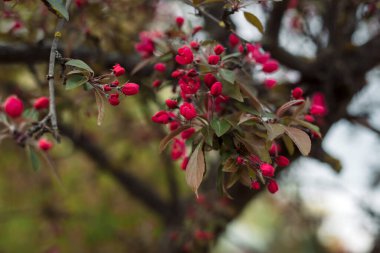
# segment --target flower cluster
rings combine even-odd
[[[221,169],[226,175],[222,187],[227,195],[227,189],[238,181],[258,191],[264,183],[270,193],[275,193],[278,189],[278,185],[274,178],[277,167],[285,167],[289,165],[289,159],[283,155],[278,155],[278,151],[273,152],[272,148],[267,148],[269,142],[275,145],[276,139],[310,143],[307,133],[311,127],[314,132],[318,128],[309,122],[313,114],[321,116],[327,111],[321,95],[314,96],[311,107],[304,101],[302,88],[297,87],[291,91],[290,101],[279,107],[276,113],[265,107],[256,96],[253,77],[242,71],[249,69],[254,77],[258,71],[267,76],[263,82],[264,87],[271,89],[277,85],[277,80],[270,75],[279,69],[279,63],[258,44],[243,41],[235,34],[230,34],[228,47],[216,42],[196,40],[196,34],[203,28],[199,27],[186,30],[185,21],[182,17],[177,17],[173,26],[163,33],[153,33],[145,32],[140,35],[140,40],[135,49],[145,58],[154,56],[157,61],[153,67],[156,72],[153,76],[152,87],[157,92],[165,86],[171,86],[172,96],[165,100],[166,108],[158,111],[152,117],[153,122],[168,126],[170,133],[165,140],[172,140],[171,156],[174,161],[182,158],[181,168],[191,175],[205,169],[199,157],[207,150],[218,150],[223,160]],[[196,192],[201,182],[197,179],[186,181]],[[311,150],[300,149],[301,154],[306,154]],[[291,133],[299,131],[303,132],[297,137]],[[160,44],[160,51],[155,50]],[[191,146],[190,153],[186,148]],[[168,48],[161,48],[166,44]]]
[[[120,81],[117,79],[116,80],[109,84],[107,84],[103,85],[103,91],[106,93],[113,91],[115,91],[113,93],[109,94],[107,94],[108,100],[111,105],[115,106],[119,105],[120,102],[119,97],[119,93],[121,93],[125,95],[126,96],[131,96],[136,94],[139,93],[139,85],[135,83],[127,82],[123,84],[123,85],[119,87]],[[118,64],[117,64],[113,66],[112,74],[116,77],[116,78],[121,76],[125,74],[125,69]]]
[[[35,99],[33,103],[33,107],[28,109],[24,109],[24,103],[19,97],[15,95],[11,95],[5,99],[1,106],[0,114],[4,115],[0,120],[6,127],[4,132],[8,137],[16,139],[21,145],[30,145],[38,147],[42,151],[48,151],[53,147],[53,143],[45,138],[40,138],[37,143],[33,140],[27,139],[29,135],[27,126],[29,126],[38,119],[40,114],[46,113],[49,106],[49,98],[44,96]]]

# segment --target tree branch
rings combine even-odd
[[[65,20],[62,16],[59,20],[55,30],[54,38],[51,47],[49,61],[49,65],[47,80],[48,78],[49,92],[49,118],[51,123],[53,134],[58,143],[60,139],[58,131],[57,118],[55,104],[55,93],[54,78],[55,62],[57,57],[57,53],[58,43],[61,37],[61,31],[65,22]],[[65,8],[68,10],[71,3],[71,0],[67,0]]]
[[[171,217],[171,210],[169,205],[165,201],[161,199],[157,192],[152,190],[153,189],[147,186],[150,184],[142,182],[142,181],[122,168],[114,165],[105,153],[97,144],[93,142],[93,139],[83,133],[79,134],[75,133],[71,127],[61,123],[60,126],[61,133],[73,141],[76,147],[80,148],[84,153],[94,161],[98,169],[113,176],[116,180],[124,189],[150,209],[156,213],[167,222]]]
[[[372,131],[380,136],[380,130],[374,127],[368,122],[368,118],[365,116],[360,116],[346,115],[345,119],[346,119],[350,122],[356,124],[358,124]]]
[[[307,58],[298,57],[290,53],[279,45],[279,36],[281,28],[282,21],[289,1],[285,0],[281,2],[275,2],[273,9],[269,16],[265,31],[262,41],[262,45],[264,49],[269,51],[273,57],[279,61],[284,65],[292,69],[300,71],[304,75],[311,75],[310,62]]]

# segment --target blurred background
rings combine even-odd
[[[293,163],[279,175],[280,191],[274,195],[264,192],[256,193],[247,189],[234,188],[232,200],[216,195],[209,185],[204,186],[201,198],[197,200],[186,185],[180,164],[171,162],[169,154],[158,154],[158,143],[167,131],[151,124],[150,117],[163,103],[163,98],[152,89],[152,70],[149,66],[127,78],[142,84],[141,94],[124,100],[117,109],[106,104],[104,124],[97,126],[97,110],[94,97],[79,89],[67,91],[58,85],[57,105],[62,142],[51,150],[52,165],[41,159],[41,170],[34,171],[23,148],[7,138],[0,143],[0,252],[14,253],[23,252],[37,253],[82,252],[212,252],[216,253],[317,252],[380,253],[380,163],[377,156],[380,152],[380,85],[380,50],[380,2],[351,0],[293,1],[231,1],[225,3],[240,2],[243,10],[253,12],[266,27],[263,35],[245,20],[241,11],[229,16],[238,35],[249,41],[259,41],[282,65],[281,71],[273,76],[281,83],[273,90],[274,94],[287,94],[297,83],[310,95],[318,91],[325,92],[329,114],[320,124],[324,136],[322,141],[314,140],[311,158],[292,157]],[[199,41],[209,37],[226,41],[229,33],[205,17],[184,1],[139,1],[129,0],[115,1],[84,0],[74,1],[70,9],[70,22],[66,24],[60,50],[66,56],[84,60],[98,73],[107,72],[116,62],[126,67],[128,74],[141,60],[134,48],[141,31],[162,29],[172,24],[177,15],[185,17],[187,28],[201,24],[205,29],[198,35]],[[34,98],[47,94],[46,74],[48,57],[56,19],[40,1],[14,1],[0,2],[0,100],[15,93],[30,105]],[[225,2],[200,5],[217,18],[222,17]],[[199,235],[201,231],[211,233],[210,238],[206,240]]]

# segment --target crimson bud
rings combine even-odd
[[[215,54],[218,55],[222,54],[225,50],[223,46],[219,44],[215,46],[214,49]]]
[[[116,106],[120,103],[119,98],[119,94],[117,93],[113,93],[115,94],[110,94],[109,98],[108,99],[109,103],[114,106]]]
[[[163,63],[156,63],[154,66],[154,70],[155,70],[159,72],[165,72],[166,70],[166,65]]]
[[[165,101],[167,106],[171,109],[175,109],[177,107],[178,103],[176,100],[170,99],[168,99]]]
[[[40,149],[44,151],[48,151],[49,150],[53,147],[53,143],[46,139],[42,138],[38,141],[39,150]]]
[[[213,96],[217,96],[221,95],[223,87],[221,82],[216,82],[211,86],[210,93]]]
[[[135,83],[125,83],[121,88],[121,90],[123,94],[128,96],[137,94],[139,91],[139,85]]]
[[[290,162],[288,158],[284,156],[278,156],[276,159],[276,161],[277,165],[281,167],[285,167],[289,165]]]
[[[264,163],[260,165],[260,169],[261,169],[263,175],[269,177],[273,177],[275,172],[275,170],[273,166],[267,163]]]
[[[208,63],[211,65],[217,65],[220,60],[220,56],[218,55],[210,55],[208,58]]]
[[[251,188],[255,190],[259,190],[261,187],[259,182],[255,180],[256,181],[252,181],[251,184]]]
[[[153,118],[151,118],[153,122],[161,124],[165,124],[169,123],[170,117],[169,113],[166,111],[160,111],[158,112],[151,117]]]
[[[49,98],[44,96],[43,97],[37,98],[34,102],[33,106],[36,110],[47,109],[49,106]]]
[[[267,186],[268,191],[273,194],[277,192],[279,189],[277,182],[274,180],[269,180],[269,182]]]
[[[15,118],[19,117],[23,113],[23,109],[24,109],[23,103],[16,95],[12,95],[7,98],[3,104],[3,106],[4,110],[9,117]]]
[[[119,65],[121,64],[117,64],[113,66],[113,72],[115,76],[120,76],[124,74],[125,73],[125,69],[124,68]]]
[[[195,108],[193,104],[186,102],[180,106],[180,114],[188,120],[190,120],[196,117],[197,115],[196,109]]]
[[[298,99],[302,98],[303,94],[303,90],[301,88],[297,87],[296,88],[292,90],[292,95],[294,99]]]

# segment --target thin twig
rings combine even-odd
[[[65,18],[60,18],[56,27],[54,36],[54,40],[53,40],[50,52],[49,65],[48,74],[47,79],[48,77],[49,93],[49,115],[54,137],[59,143],[60,139],[58,131],[58,129],[57,118],[55,104],[55,97],[54,76],[54,72],[56,56],[56,52],[58,47],[58,43],[60,39],[61,35],[61,31],[65,22]],[[66,3],[66,9],[68,9],[71,3],[71,0],[67,0]]]

